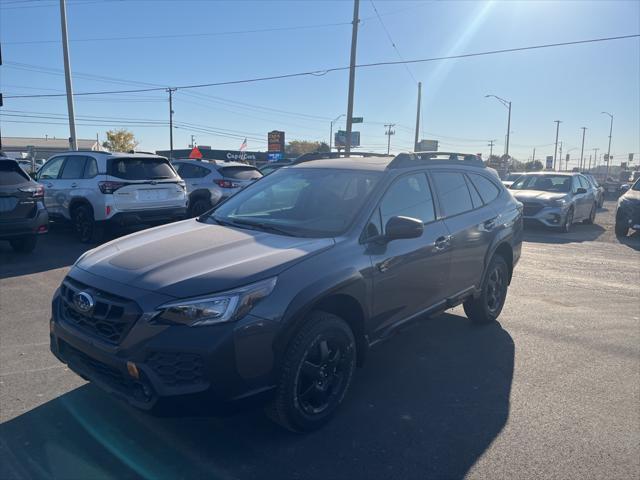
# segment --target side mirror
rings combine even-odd
[[[587,189],[583,188],[579,188],[576,190],[576,194],[585,194],[587,193]]]
[[[628,184],[622,184],[620,187],[620,191],[625,192],[629,190],[631,186]]]
[[[420,237],[423,234],[424,228],[422,221],[414,218],[399,216],[393,216],[386,222],[384,239],[388,241],[399,239],[407,239]]]

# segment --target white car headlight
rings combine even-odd
[[[567,200],[563,198],[559,199],[557,199],[552,201],[551,204],[554,206],[559,207],[563,207],[567,205]]]
[[[262,299],[269,295],[273,290],[276,284],[277,276],[229,291],[209,296],[171,302],[158,307],[154,322],[159,323],[181,324],[191,326],[203,326],[238,320],[244,316]]]

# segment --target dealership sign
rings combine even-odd
[[[275,130],[268,132],[268,152],[285,152],[285,131],[280,131]]]

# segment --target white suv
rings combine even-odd
[[[51,218],[62,218],[72,221],[80,240],[86,243],[100,241],[106,222],[112,222],[121,225],[150,224],[176,220],[185,217],[187,200],[184,182],[166,158],[151,154],[98,152],[94,151],[71,151],[51,157],[38,172],[37,179],[45,188],[45,204]]]

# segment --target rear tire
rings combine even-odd
[[[72,217],[74,228],[78,239],[83,243],[97,243],[102,240],[104,233],[104,227],[93,219],[94,217],[91,208],[85,205],[80,205],[73,210]]]
[[[333,314],[320,311],[315,311],[289,344],[282,363],[279,380],[274,398],[266,410],[267,415],[274,421],[285,428],[295,432],[313,431],[319,428],[331,419],[343,400],[350,385],[356,363],[356,345],[353,333],[346,322]]]
[[[10,240],[10,244],[14,251],[18,253],[31,253],[35,249],[37,242],[37,235],[30,235]]]
[[[597,209],[597,204],[593,203],[595,204],[593,205],[588,218],[583,221],[584,224],[594,224],[595,222],[596,213]]]
[[[211,203],[207,199],[201,198],[197,198],[194,202],[190,207],[190,217],[197,217],[201,215],[210,209],[211,209]]]
[[[500,255],[494,255],[487,269],[483,284],[481,293],[478,298],[471,298],[465,301],[463,305],[466,315],[473,323],[480,324],[487,324],[496,321],[501,312],[505,302],[507,294],[509,277],[509,270],[506,260]]]

